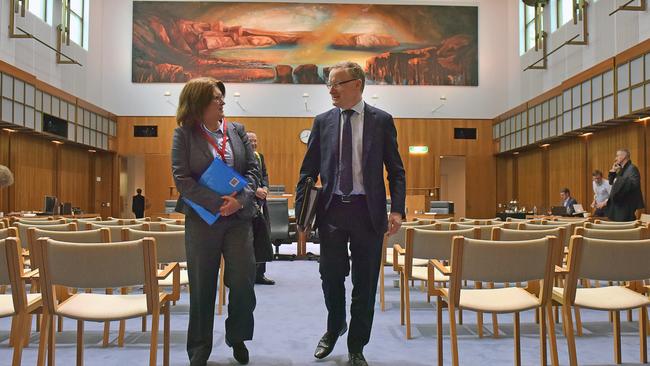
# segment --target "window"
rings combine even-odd
[[[523,33],[522,54],[526,52],[535,46],[535,8],[530,6],[525,5],[524,6],[522,2],[523,14]],[[543,14],[540,14],[540,23],[542,26],[543,31]]]
[[[69,10],[69,20],[70,40],[86,49],[88,48],[88,0],[64,0],[62,7],[63,11],[64,18]]]
[[[555,8],[557,12],[556,17],[557,20],[556,29],[567,23],[573,19],[573,6],[574,0],[556,0]]]
[[[32,0],[28,2],[28,9],[30,13],[31,13],[45,22],[51,25],[52,4],[52,0]]]

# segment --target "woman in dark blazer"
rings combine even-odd
[[[256,212],[254,194],[259,181],[255,157],[242,125],[225,121],[223,113],[225,87],[223,83],[212,78],[205,77],[191,80],[185,85],[180,95],[177,116],[178,127],[174,131],[172,151],[172,173],[180,197],[175,210],[186,215],[185,228],[186,250],[190,290],[190,313],[187,340],[187,350],[191,365],[205,365],[210,355],[212,347],[217,279],[221,255],[225,261],[225,284],[229,289],[228,310],[225,339],[227,345],[233,348],[233,356],[241,364],[248,363],[249,356],[244,341],[252,339],[254,323],[253,313],[256,302],[254,290],[255,272],[255,258],[253,249],[252,218]],[[221,196],[196,182],[215,158],[220,159],[247,178],[248,184],[243,190],[232,196]],[[182,198],[186,198],[214,213],[220,212],[221,216],[213,225],[209,225],[198,216],[190,206],[185,204]]]

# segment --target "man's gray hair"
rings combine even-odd
[[[622,148],[620,149],[618,149],[617,152],[621,152],[625,153],[627,159],[631,159],[631,154],[629,150],[630,149]]]
[[[0,165],[0,188],[3,188],[12,185],[14,182],[14,177],[12,173],[9,169],[9,168],[3,165]]]
[[[349,61],[345,61],[336,64],[330,68],[330,72],[335,69],[346,69],[349,74],[352,78],[361,80],[361,91],[363,92],[365,85],[365,73],[362,67],[358,64],[354,62]]]

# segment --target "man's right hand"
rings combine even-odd
[[[267,198],[268,192],[266,189],[260,187],[259,189],[258,187],[255,194],[257,198],[264,200]]]

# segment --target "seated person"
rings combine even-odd
[[[564,206],[565,207],[567,211],[567,215],[571,215],[575,214],[575,212],[574,205],[577,204],[577,200],[572,197],[571,196],[570,190],[567,188],[563,188],[560,192],[560,197],[562,201],[562,206]]]

